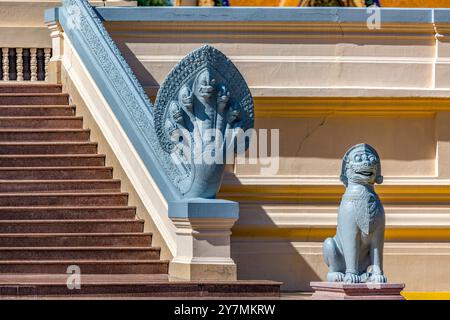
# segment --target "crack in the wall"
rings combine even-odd
[[[318,130],[325,125],[330,115],[326,115],[328,116],[323,117],[320,123],[306,133],[306,134],[303,138],[295,154],[297,156],[299,155],[306,141],[307,140]]]
[[[342,36],[344,36],[344,31],[343,29],[341,20],[339,16],[338,11],[336,8],[333,12],[333,14],[335,17],[335,21],[337,24],[339,28],[341,35]]]

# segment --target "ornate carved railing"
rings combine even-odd
[[[13,48],[3,47],[1,50],[2,57],[1,58],[0,79],[4,81],[29,81],[33,82],[40,81],[48,81],[49,73],[49,63],[51,56],[51,48]]]
[[[189,198],[214,198],[220,187],[225,165],[219,162],[209,163],[194,163],[213,147],[216,141],[205,141],[202,137],[206,136],[205,130],[215,130],[224,137],[235,139],[238,129],[247,129],[253,126],[253,100],[244,79],[231,61],[218,50],[210,46],[205,46],[191,53],[174,68],[161,87],[154,107],[142,87],[106,30],[93,7],[85,0],[63,0],[63,7],[56,11],[64,31],[90,70],[92,76],[108,101],[123,128],[130,128],[129,137],[167,200],[172,201]],[[179,134],[184,130],[189,136],[191,150],[185,160],[186,152],[181,157],[171,140],[176,130]],[[184,107],[181,95],[187,91],[191,96],[191,111]],[[173,123],[175,105],[183,119],[183,122]],[[208,91],[208,97],[204,97],[203,89]],[[187,163],[179,164],[180,158]],[[235,148],[229,152],[234,154]]]

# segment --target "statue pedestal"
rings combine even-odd
[[[383,284],[365,283],[354,284],[338,282],[311,282],[310,285],[314,292],[314,293],[311,297],[312,300],[405,300],[401,293],[405,286],[405,284],[397,284],[387,283]]]

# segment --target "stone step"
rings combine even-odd
[[[69,105],[69,95],[64,93],[0,93],[0,105]]]
[[[0,293],[3,299],[31,299],[47,297],[51,299],[103,299],[108,298],[113,299],[142,297],[143,298],[168,298],[172,297],[212,299],[223,298],[241,298],[280,299],[280,283],[272,281],[243,280],[239,281],[183,281],[169,280],[167,274],[87,274],[82,272],[80,280],[81,284],[80,289],[69,289],[67,285],[67,274],[5,274],[0,276]]]
[[[34,155],[57,154],[61,155],[64,154],[93,154],[97,153],[97,143],[91,142],[0,142],[0,155]]]
[[[100,219],[98,220],[0,220],[0,233],[83,233],[120,233],[143,232],[144,220],[122,220]]]
[[[113,179],[113,167],[98,166],[100,167],[29,167],[25,168],[21,167],[0,167],[0,180],[70,180],[93,179]]]
[[[77,206],[75,207],[0,207],[0,220],[64,220],[87,219],[135,219],[136,215],[136,207],[126,206],[101,206],[87,207]]]
[[[66,167],[105,166],[105,155],[101,154],[69,154],[65,155],[0,155],[0,167]]]
[[[121,205],[126,206],[128,202],[128,194],[126,193],[115,192],[77,193],[52,193],[0,193],[0,206],[6,207],[25,206],[119,206]]]
[[[72,207],[0,207],[0,220],[61,220],[68,219],[66,220],[85,219],[107,219],[111,220],[118,219],[128,219],[133,220],[136,216],[136,207],[124,206],[107,206],[85,207],[80,206]]]
[[[0,87],[0,93],[61,93],[62,91],[62,87],[61,85],[53,84],[29,84],[25,85],[19,84],[21,85],[15,84],[1,84]]]
[[[54,116],[75,116],[75,106],[61,105],[15,105],[11,106],[7,105],[0,105],[0,117],[16,117],[39,116],[43,116],[47,117]]]
[[[45,142],[68,141],[78,142],[85,141],[89,141],[90,135],[90,130],[82,129],[0,129],[0,142],[40,142],[45,141]]]
[[[125,246],[149,246],[152,242],[152,234],[143,232],[135,233],[113,233],[109,232],[107,233],[38,233],[16,234],[0,234],[0,247],[68,247],[75,246],[79,247],[92,246],[124,247]]]
[[[0,248],[0,261],[5,260],[45,260],[49,261],[60,260],[107,260],[157,260],[160,256],[160,248],[152,247],[67,247],[43,247],[39,248],[33,247],[11,247],[7,248]]]
[[[0,261],[0,273],[4,273],[49,274],[65,274],[67,277],[67,271],[70,266],[78,266],[80,269],[82,274],[167,274],[169,262],[164,260],[111,260],[95,261],[77,260],[46,261]]]
[[[53,129],[57,128],[62,129],[70,129],[68,128],[82,129],[83,125],[83,118],[75,116],[60,116],[26,117],[14,117],[0,116],[0,128],[23,129],[21,128],[36,129]]]
[[[52,181],[46,180],[8,180],[10,181],[0,180],[0,193],[37,192],[54,192],[52,193],[61,192],[120,192],[121,184],[120,180],[112,179],[103,179],[89,180],[56,180]]]

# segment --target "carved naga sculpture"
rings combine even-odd
[[[341,180],[344,184],[346,189],[341,202],[338,215],[337,232],[335,237],[326,239],[323,248],[324,259],[329,268],[327,280],[331,282],[345,282],[354,283],[365,282],[384,283],[388,281],[383,273],[383,256],[385,221],[384,210],[379,198],[374,189],[374,183],[382,184],[382,180],[380,159],[375,149],[366,144],[358,144],[349,149],[343,158]]]
[[[244,79],[237,69],[229,59],[217,49],[207,45],[191,53],[177,64],[167,77],[158,93],[154,109],[154,121],[156,132],[161,148],[165,153],[170,154],[170,158],[174,165],[171,174],[177,187],[185,198],[201,197],[208,198],[214,197],[220,187],[224,171],[226,160],[233,156],[237,149],[234,144],[245,130],[253,127],[253,99]],[[248,141],[244,141],[244,145],[240,150],[245,150],[248,146]]]

